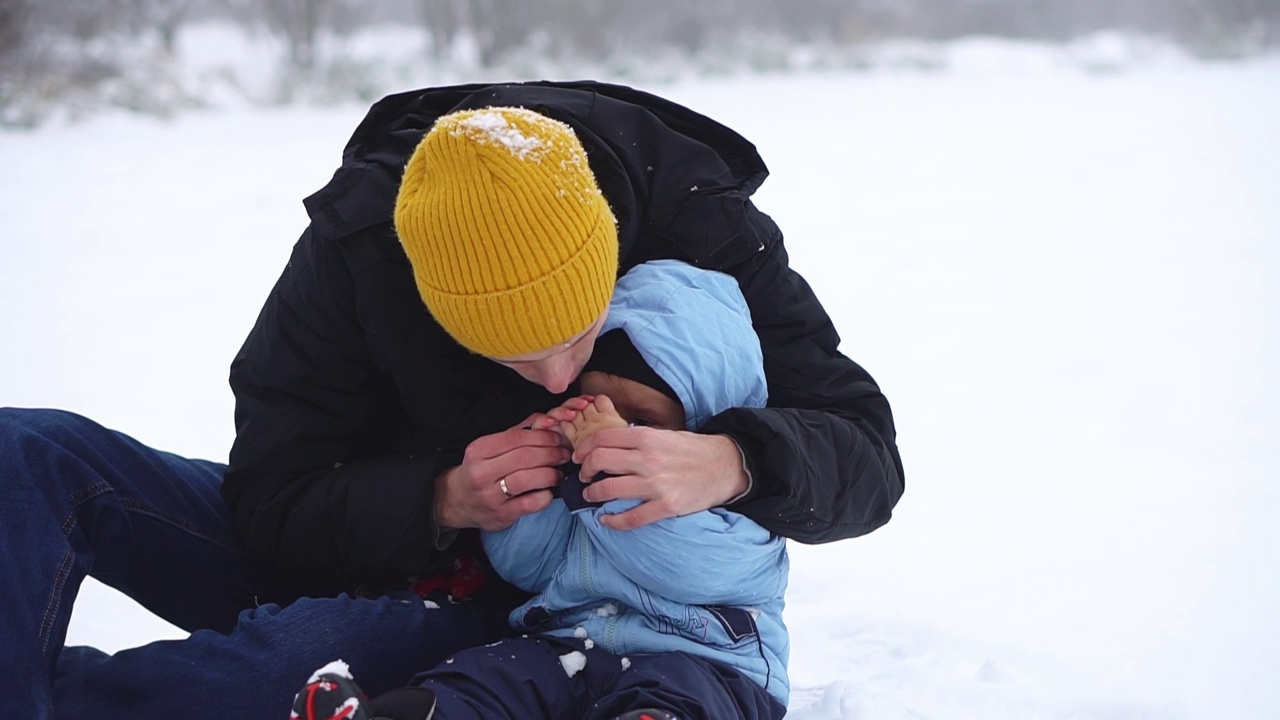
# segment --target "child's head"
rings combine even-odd
[[[603,395],[609,398],[618,414],[630,424],[677,430],[685,429],[686,425],[684,407],[675,392],[646,362],[623,330],[615,330],[599,337],[591,358],[579,378],[580,392],[590,395]]]
[[[641,264],[619,279],[591,360],[580,377],[580,389],[586,394],[603,394],[619,404],[619,389],[628,387],[645,402],[627,420],[646,419],[661,427],[696,430],[711,417],[730,408],[763,408],[767,399],[762,350],[751,321],[750,311],[734,277],[667,259]],[[681,411],[660,418],[652,417],[660,406],[674,405]],[[624,384],[611,390],[605,383]]]

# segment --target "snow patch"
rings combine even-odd
[[[566,673],[569,677],[573,677],[585,667],[587,660],[585,655],[578,651],[573,651],[564,655],[560,656],[560,662]]]
[[[354,679],[349,669],[349,666],[344,661],[337,659],[323,666],[315,671],[308,680],[307,684],[320,680],[323,675],[334,675],[348,679]]]
[[[538,159],[544,146],[540,139],[526,135],[518,128],[509,123],[503,113],[517,113],[528,116],[539,123],[556,122],[531,111],[515,108],[505,108],[500,111],[496,110],[481,111],[459,122],[452,134],[459,135],[464,134],[493,146],[505,147],[514,157],[521,159]]]

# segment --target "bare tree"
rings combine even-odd
[[[546,9],[546,0],[472,0],[469,4],[472,13],[468,29],[474,38],[478,47],[482,64],[491,67],[503,56],[517,48],[539,24],[538,20],[540,12]]]
[[[419,0],[418,6],[421,19],[430,40],[430,49],[433,56],[438,59],[446,58],[461,35],[469,27],[469,0]]]
[[[281,35],[287,43],[290,63],[293,67],[308,72],[314,69],[318,61],[319,41],[323,30],[345,31],[350,28],[358,14],[358,0],[351,2],[344,0],[265,0],[262,5],[265,20],[270,30]]]
[[[131,18],[134,31],[141,33],[150,30],[155,32],[163,50],[171,56],[176,50],[177,34],[193,7],[193,0],[131,0]]]
[[[30,13],[29,0],[0,0],[0,74],[8,74],[11,68],[10,63],[23,52]]]
[[[1175,32],[1179,38],[1201,52],[1213,55],[1231,55],[1246,54],[1261,47],[1273,47],[1280,43],[1280,0],[1178,0],[1175,6],[1179,13]]]

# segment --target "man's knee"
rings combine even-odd
[[[42,409],[0,408],[0,481],[9,487],[30,486],[44,497],[84,501],[88,497],[111,489],[105,470],[117,466],[126,467],[131,455],[137,453],[128,439],[83,416],[60,410]]]
[[[82,442],[88,437],[110,431],[84,417],[61,410],[2,407],[0,411],[0,446],[12,453],[19,453],[43,446],[67,447]]]

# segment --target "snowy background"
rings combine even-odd
[[[1208,65],[1161,53],[1117,63],[1107,50],[969,42],[928,51],[943,61],[791,75],[738,75],[642,84],[729,124],[756,142],[773,172],[757,200],[785,229],[794,265],[813,283],[842,332],[845,352],[871,370],[894,405],[908,489],[891,524],[867,537],[817,548],[794,545],[787,620],[793,632],[791,717],[803,720],[1280,718],[1280,527],[1280,449],[1280,290],[1280,57]],[[224,461],[233,433],[226,369],[306,221],[300,199],[325,183],[364,107],[254,109],[233,105],[168,121],[107,113],[81,123],[0,136],[0,404],[70,408],[163,449]],[[77,604],[68,641],[113,650],[181,633],[91,580]]]

